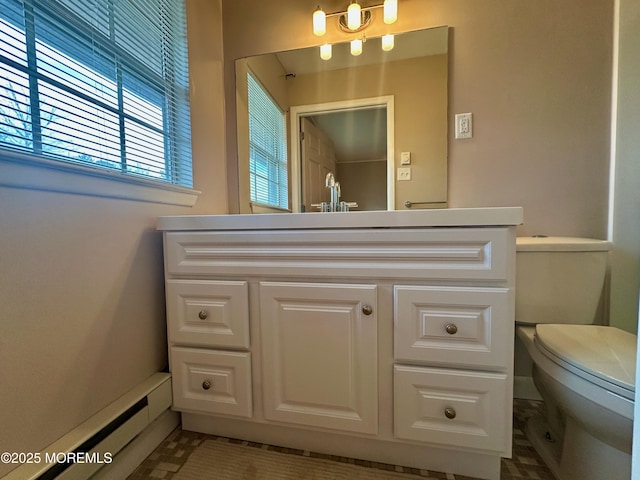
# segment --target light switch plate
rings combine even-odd
[[[410,165],[411,163],[411,152],[401,152],[401,162],[400,160],[401,165]]]
[[[401,167],[397,169],[397,179],[400,181],[406,181],[411,180],[411,168],[409,167]]]

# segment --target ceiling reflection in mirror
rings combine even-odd
[[[413,208],[447,207],[447,132],[448,26],[397,34],[393,51],[382,51],[380,38],[366,39],[361,56],[351,56],[348,43],[333,45],[331,60],[321,60],[319,47],[280,52],[236,60],[236,96],[238,127],[239,178],[248,178],[249,162],[247,98],[247,71],[251,72],[284,112],[295,112],[288,116],[288,155],[290,166],[290,211],[316,211],[318,203],[328,200],[329,193],[324,184],[325,175],[330,170],[341,185],[342,199],[358,205],[357,210],[404,209],[406,201],[414,204]],[[319,130],[320,140],[314,140],[323,151],[323,161],[307,162],[304,143],[299,132],[303,127],[303,119],[308,129]],[[410,164],[401,163],[402,152],[410,152]],[[404,168],[399,179],[397,168]]]

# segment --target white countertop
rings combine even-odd
[[[520,225],[523,221],[523,207],[490,207],[488,208],[465,208],[383,211],[332,213],[323,213],[317,212],[307,213],[256,214],[163,216],[158,218],[157,229],[164,231],[244,230],[314,229],[392,228],[439,227],[502,226]]]

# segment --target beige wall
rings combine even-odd
[[[387,198],[386,194],[387,184],[387,165],[385,161],[372,161],[369,162],[338,163],[336,169],[336,178],[340,179],[341,195],[341,200],[348,202],[356,202],[358,206],[357,210],[361,211],[382,210],[387,210]]]
[[[194,179],[194,188],[202,193],[192,213],[226,213],[229,209],[227,204],[228,194],[227,164],[225,160],[226,119],[225,114],[223,44],[221,27],[222,17],[222,0],[187,0],[188,12],[190,91]],[[230,176],[236,175],[234,170]]]
[[[193,134],[195,186],[203,192],[194,208],[16,188],[0,187],[0,451],[37,452],[75,427],[87,418],[142,381],[167,366],[161,234],[154,229],[158,215],[227,212],[227,196],[224,154],[224,116],[222,88],[222,60],[219,1],[189,0],[189,9],[197,9],[197,15],[190,16]],[[106,193],[117,188],[126,192],[129,187],[107,181],[93,180]],[[0,184],[4,185],[10,167],[0,162]],[[69,185],[86,182],[86,178],[69,174],[66,179]],[[16,465],[0,464],[0,478]],[[42,169],[37,175],[45,177],[61,174]]]
[[[399,21],[393,26],[397,32],[442,25],[451,25],[449,97],[449,203],[451,207],[521,205],[525,210],[525,223],[518,234],[578,235],[605,238],[607,231],[607,214],[613,21],[613,0],[543,0],[539,1],[469,0],[402,0],[399,6]],[[225,55],[225,85],[227,105],[227,149],[230,178],[230,209],[237,208],[236,164],[233,60],[238,57],[321,44],[310,29],[310,14],[317,5],[317,0],[280,0],[276,9],[271,3],[252,0],[237,0],[223,3]],[[474,139],[453,141],[452,114],[465,112],[474,113]],[[321,4],[328,11],[344,8],[343,2],[328,0]],[[328,41],[344,39],[347,35],[329,27]],[[375,25],[369,35],[381,34],[381,28]]]
[[[154,229],[156,215],[185,211],[177,208],[128,201],[8,188],[0,188],[0,259],[2,274],[0,278],[0,383],[3,387],[0,399],[0,451],[37,452],[125,392],[166,365],[165,333],[162,274],[162,239]],[[10,470],[10,465],[0,464],[0,476]]]

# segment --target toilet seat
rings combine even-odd
[[[536,346],[541,353],[564,368],[586,380],[622,397],[634,401],[635,386],[636,336],[615,327],[592,325],[540,324],[536,326],[535,342]]]

